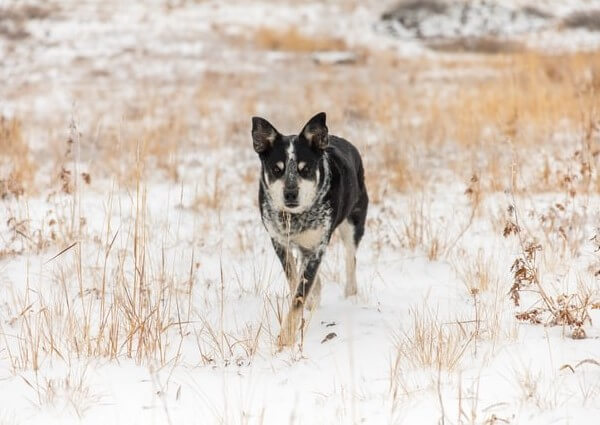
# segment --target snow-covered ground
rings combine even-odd
[[[518,137],[529,138],[529,122],[501,121],[502,109],[493,109],[481,142],[472,145],[453,137],[468,137],[475,118],[464,115],[450,116],[449,122],[467,122],[464,132],[449,133],[445,115],[457,112],[442,106],[510,69],[511,60],[434,52],[415,39],[399,39],[381,30],[380,18],[394,3],[340,1],[315,3],[229,1],[27,2],[0,0],[0,114],[5,117],[0,138],[0,316],[0,424],[138,423],[183,424],[592,424],[600,411],[600,258],[597,251],[599,138],[595,110],[583,109],[581,122],[553,123],[551,134],[533,133],[531,145],[519,146]],[[287,309],[287,284],[259,218],[256,197],[259,162],[250,144],[250,116],[263,114],[287,133],[295,132],[318,109],[328,111],[330,132],[352,140],[363,153],[371,201],[365,237],[358,252],[358,297],[343,298],[344,251],[335,237],[320,270],[324,285],[320,308],[305,312],[305,328],[294,348],[279,351],[276,342],[282,315]],[[544,27],[544,35],[530,34],[531,46],[589,48],[600,42],[600,32]],[[584,78],[572,78],[581,92],[597,87],[597,65],[585,55],[566,71],[554,62],[525,62],[543,68],[547,79],[563,89],[564,73],[575,68]],[[543,2],[553,17],[593,8],[593,1]],[[534,118],[558,107],[549,95]],[[503,133],[492,146],[484,141],[498,125]],[[22,193],[9,184],[11,171],[23,181]],[[314,56],[314,50],[330,51],[329,56]],[[13,117],[19,122],[19,132],[9,125]],[[525,312],[529,320],[518,320],[514,315]],[[520,294],[518,307],[510,297]]]

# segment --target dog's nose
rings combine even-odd
[[[295,203],[297,200],[298,194],[298,190],[297,188],[293,189],[289,189],[287,188],[285,189],[284,190],[284,199],[286,203]]]

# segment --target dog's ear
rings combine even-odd
[[[326,125],[326,115],[324,112],[320,112],[310,119],[301,132],[301,136],[313,147],[323,150],[327,147],[329,142],[328,137],[328,129]]]
[[[252,130],[253,146],[256,152],[260,154],[271,148],[279,133],[268,121],[260,117],[252,117]]]

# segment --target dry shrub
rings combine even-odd
[[[28,4],[24,2],[24,4],[11,5],[11,7],[0,7],[0,21],[7,20],[15,20],[19,21],[28,20],[39,20],[47,18],[58,10],[56,5],[52,6],[41,6],[33,4]]]
[[[542,245],[525,233],[521,226],[515,209],[513,207],[514,216],[513,220],[508,221],[504,233],[505,237],[512,235],[519,237],[521,253],[514,261],[510,270],[512,274],[512,285],[509,292],[510,297],[516,307],[520,306],[522,293],[527,292],[529,296],[534,295],[534,303],[526,309],[515,313],[517,320],[549,326],[562,326],[570,328],[572,339],[582,339],[586,337],[584,326],[591,323],[590,311],[598,300],[598,294],[583,285],[579,284],[576,292],[564,293],[555,290],[551,292],[548,284],[542,277],[540,270],[540,253],[545,249]]]
[[[58,6],[41,6],[30,4],[23,4],[16,2],[12,2],[11,6],[0,5],[0,36],[4,37],[10,40],[21,40],[29,37],[30,33],[26,28],[26,24],[28,20],[36,20],[45,19],[58,10]]]
[[[255,31],[253,40],[256,45],[264,49],[298,52],[333,51],[344,50],[347,48],[346,44],[342,39],[319,36],[313,36],[302,33],[297,28],[293,27],[282,30],[264,26]]]
[[[0,119],[0,198],[5,198],[10,195],[18,196],[23,194],[27,190],[31,190],[35,176],[35,167],[30,158],[30,154],[29,147],[23,137],[21,121],[14,119],[8,119],[2,116]]]
[[[589,10],[585,11],[577,11],[570,14],[564,18],[563,23],[564,27],[573,29],[577,29],[582,28],[591,31],[600,31],[600,10]]]
[[[35,228],[28,218],[16,218],[9,211],[6,223],[6,233],[3,239],[3,245],[0,249],[0,259],[7,256],[20,255],[29,252],[39,253],[50,246],[50,239],[55,239],[45,234],[43,225],[39,228]]]

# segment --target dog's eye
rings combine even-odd
[[[281,173],[283,171],[284,165],[280,160],[279,162],[278,162],[272,166],[272,170],[273,174],[277,175]]]
[[[298,170],[299,172],[302,176],[306,176],[310,175],[311,169],[306,163],[302,162],[300,162],[298,166]]]

